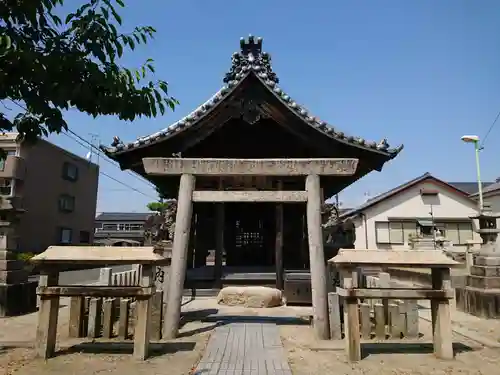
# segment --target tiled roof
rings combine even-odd
[[[94,219],[97,221],[146,221],[147,217],[151,215],[151,213],[146,213],[126,212],[104,212],[100,214]]]
[[[485,187],[483,184],[483,194],[488,193],[494,192],[500,190],[500,182],[496,182],[494,183],[490,183]],[[479,194],[477,187],[475,191],[472,195],[471,193],[471,196],[475,196]]]
[[[224,81],[225,85],[208,100],[188,115],[166,128],[148,136],[138,138],[135,142],[125,144],[116,136],[110,147],[100,146],[103,151],[110,156],[116,154],[160,142],[196,124],[228,97],[242,81],[251,74],[255,75],[262,83],[269,90],[283,103],[306,123],[324,134],[341,142],[353,145],[357,147],[370,150],[394,157],[402,150],[403,146],[391,148],[385,138],[378,142],[364,140],[364,138],[348,135],[314,116],[304,107],[296,102],[278,86],[279,80],[272,68],[270,55],[262,50],[262,38],[255,38],[250,35],[248,39],[240,38],[240,51],[233,54],[231,70],[225,75]]]
[[[467,193],[470,195],[473,195],[478,192],[478,183],[476,182],[448,182],[448,184],[452,185],[458,189]],[[488,187],[493,184],[495,183],[492,182],[483,182],[482,185],[483,191]]]

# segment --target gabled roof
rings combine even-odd
[[[493,193],[499,191],[500,191],[500,181],[496,181],[498,182],[490,183],[486,186],[485,187],[483,183],[483,188],[482,193],[484,194]],[[470,197],[475,197],[479,195],[477,188],[476,188],[474,193],[470,195],[472,196]]]
[[[420,183],[427,181],[431,181],[436,183],[447,188],[456,194],[468,199],[470,199],[468,193],[464,191],[459,189],[451,184],[437,178],[433,176],[427,171],[426,173],[414,179],[400,185],[369,200],[356,208],[349,211],[341,214],[339,218],[343,219],[351,217],[400,193]]]
[[[308,125],[327,136],[340,142],[371,151],[393,158],[402,150],[403,146],[391,148],[386,139],[376,142],[366,140],[360,137],[348,135],[314,116],[304,107],[295,102],[290,96],[279,87],[279,80],[272,68],[270,55],[262,50],[262,38],[255,39],[251,34],[247,40],[240,38],[240,51],[233,54],[231,68],[222,81],[226,84],[208,100],[188,115],[164,129],[150,135],[138,138],[136,141],[124,144],[118,137],[114,137],[111,147],[99,146],[108,156],[113,157],[126,152],[164,141],[185,130],[194,126],[207,116],[225,100],[250,75],[254,76],[277,98]]]
[[[127,212],[103,212],[96,217],[94,221],[144,221],[153,213],[147,213]]]
[[[452,185],[458,189],[463,191],[469,194],[469,195],[473,195],[477,193],[478,191],[478,183],[476,182],[448,182],[448,184]],[[483,191],[489,186],[495,183],[491,182],[483,182],[482,185]]]

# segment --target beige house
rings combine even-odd
[[[54,244],[69,244],[92,243],[96,208],[99,170],[98,166],[47,141],[41,139],[34,144],[16,142],[17,133],[2,133],[0,137],[0,146],[7,154],[5,159],[0,160],[0,196],[1,200],[0,221],[5,222],[12,211],[21,211],[19,223],[14,227],[17,251],[25,252],[40,252]]]
[[[412,236],[420,236],[434,239],[436,233],[449,241],[455,246],[464,248],[469,240],[480,241],[479,236],[474,232],[472,220],[468,217],[475,215],[478,211],[478,203],[470,198],[468,193],[427,173],[417,178],[369,200],[360,206],[341,215],[342,219],[351,219],[354,225],[356,234],[355,249],[409,249],[409,241]]]

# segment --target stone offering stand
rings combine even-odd
[[[135,329],[133,354],[135,358],[143,360],[147,358],[149,353],[150,327],[153,299],[155,293],[154,274],[155,266],[168,264],[171,260],[154,251],[154,247],[104,247],[82,246],[51,246],[44,252],[34,257],[31,261],[40,267],[41,273],[39,285],[37,292],[40,298],[40,305],[38,313],[38,323],[36,337],[36,356],[46,359],[52,357],[55,351],[59,305],[60,297],[75,297],[84,298],[88,297],[103,298],[115,297],[134,298],[136,302],[137,323]],[[58,284],[60,271],[69,264],[88,265],[96,266],[119,265],[142,265],[139,285],[126,286],[92,285],[75,285],[67,286]],[[98,310],[98,302],[94,302],[90,309]]]

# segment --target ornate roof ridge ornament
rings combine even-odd
[[[251,71],[252,71],[263,80],[270,80],[276,84],[280,82],[271,65],[271,57],[269,53],[262,51],[262,47],[263,39],[259,36],[256,40],[253,35],[249,35],[248,39],[240,38],[240,51],[232,54],[232,65],[229,72],[224,77],[223,82],[227,84],[239,81]]]

